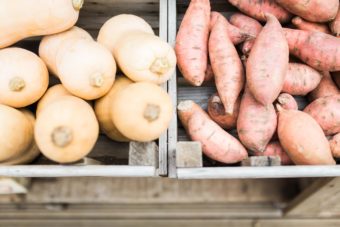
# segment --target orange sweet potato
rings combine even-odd
[[[282,107],[283,108],[288,110],[289,109],[294,110],[298,110],[298,105],[294,97],[287,93],[281,93],[277,99],[277,103],[279,103]]]
[[[283,148],[288,154],[288,155],[296,165],[334,165],[335,163],[331,153],[330,146],[327,139],[318,123],[309,115],[301,111],[295,110],[286,110],[278,105],[279,114],[278,119],[278,136],[281,144]]]
[[[276,131],[277,122],[277,118],[275,110],[273,105],[271,104],[264,106],[256,101],[250,92],[246,88],[241,100],[241,103],[237,123],[237,130],[240,140],[244,146],[253,151],[263,152]]]
[[[304,110],[304,112],[305,112],[312,116],[319,124],[324,131],[325,135],[332,135],[340,132],[340,95],[334,95],[330,96],[324,97],[317,99],[308,105]]]
[[[281,159],[281,164],[284,165],[292,165],[293,163],[293,162],[289,157],[287,153],[283,149],[280,143],[281,142],[275,141],[274,142],[270,142],[267,146],[264,152],[254,152],[254,155],[257,156],[279,156]]]
[[[331,34],[331,33],[328,26],[326,24],[311,22],[305,20],[300,17],[294,17],[292,20],[292,24],[295,25],[296,28],[307,31],[322,32],[327,34]]]
[[[277,98],[281,91],[283,86],[286,73],[287,73],[289,57],[289,52],[287,42],[282,31],[282,28],[278,20],[272,14],[266,14],[268,19],[266,24],[256,39],[253,47],[246,64],[246,71],[247,83],[250,91],[258,102],[264,105],[271,104]]]
[[[179,69],[183,75],[186,80],[195,86],[200,86],[204,80],[205,74],[207,68],[208,50],[207,52],[208,45],[208,41],[210,21],[210,0],[192,0],[185,14],[179,29],[176,40],[175,48],[178,64]]]
[[[306,0],[277,0],[275,1],[292,13],[312,22],[326,22],[331,20],[335,18],[339,4],[339,0]]]
[[[245,78],[242,63],[238,55],[236,48],[230,40],[228,36],[228,26],[227,21],[224,17],[220,16],[215,23],[212,29],[209,39],[209,55],[212,68],[214,73],[216,85],[219,95],[225,108],[226,113],[232,115],[234,110],[234,106],[237,99],[240,93],[243,88]]]
[[[306,31],[294,29],[284,28],[284,32],[288,42],[289,48],[291,54],[297,57],[307,64],[316,69],[322,71],[340,71],[340,39],[337,38],[331,35],[320,32],[316,32]]]
[[[234,105],[234,110],[232,115],[226,114],[225,111],[223,104],[220,98],[217,93],[215,93],[209,98],[208,105],[208,113],[212,120],[213,120],[220,126],[225,129],[231,129],[236,127],[236,124],[239,111],[240,101],[240,96],[237,100]]]
[[[197,104],[190,100],[188,101],[184,101],[179,103],[178,108],[178,113],[179,117],[187,132],[193,141],[197,141],[201,142],[204,154],[210,158],[221,162],[228,163],[236,163],[246,159],[248,155],[246,150],[238,140],[225,131],[213,121],[209,117]]]
[[[331,30],[335,36],[339,36],[340,34],[340,5],[336,16],[334,20],[332,22],[331,20],[330,26]]]
[[[340,92],[338,88],[332,79],[329,73],[330,72],[322,72],[323,76],[320,83],[319,84],[313,91],[309,93],[308,97],[310,101],[313,101],[319,98],[334,95],[340,94]]]
[[[338,158],[340,158],[340,133],[339,133],[335,135],[334,135],[332,139],[330,141],[329,139],[330,146],[333,156],[333,157]]]
[[[230,3],[236,7],[242,12],[260,21],[266,21],[265,13],[269,13],[275,16],[282,23],[288,22],[292,16],[291,13],[290,13],[278,4],[277,4],[275,0],[260,0],[262,1],[256,0],[228,0]]]
[[[292,95],[301,95],[305,96],[306,95],[310,92],[312,91],[319,85],[322,78],[322,74],[316,70],[304,64],[296,63],[289,63],[289,64],[282,91],[288,93]]]
[[[247,39],[242,45],[242,50],[243,54],[248,55],[249,55],[251,49],[255,41],[256,36],[259,34],[262,29],[262,25],[256,20],[243,14],[239,13],[235,13],[229,19],[231,24],[237,27],[248,34],[253,37]]]

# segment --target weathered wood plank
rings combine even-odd
[[[158,169],[158,156],[158,147],[156,143],[154,142],[147,142],[143,143],[139,142],[130,142],[129,145],[129,165],[132,166],[153,166]]]
[[[202,146],[200,142],[178,142],[176,148],[176,167],[179,168],[192,168],[196,167],[196,168],[204,166],[203,165],[203,161]]]
[[[264,166],[280,166],[281,164],[281,160],[279,156],[252,156],[246,159],[241,162],[241,166],[251,166],[255,167]]]

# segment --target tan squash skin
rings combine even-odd
[[[170,78],[175,70],[176,66],[176,56],[172,47],[167,43],[158,37],[144,32],[136,31],[127,32],[117,44],[117,48],[115,48],[114,53],[115,58],[119,67],[124,73],[128,77],[132,80],[138,82],[144,81],[158,84],[162,84]]]
[[[38,146],[42,153],[48,158],[59,163],[71,163],[79,160],[87,155],[93,148],[97,140],[99,132],[99,126],[94,112],[89,104],[79,98],[72,96],[63,96],[61,99],[57,100],[50,104],[41,112],[37,118],[35,126],[35,139]]]
[[[173,113],[173,109],[170,97],[162,88],[154,84],[146,82],[139,82],[130,85],[116,95],[113,101],[111,112],[113,121],[120,132],[127,137],[133,140],[142,142],[151,141],[158,138],[168,127]]]
[[[38,56],[31,52],[21,48],[14,48],[7,48],[0,50],[0,103],[10,106],[18,108],[27,106],[35,102],[43,95],[47,88],[49,80],[47,68],[42,60]]]
[[[64,32],[59,33],[54,35],[51,35],[43,37],[40,43],[39,48],[39,55],[41,58],[46,64],[49,70],[53,75],[57,76],[56,61],[56,55],[55,53],[59,50],[63,43],[63,41],[73,38],[76,38],[89,40],[93,40],[93,39],[90,34],[86,31],[78,27],[75,26],[70,29]]]
[[[104,24],[100,29],[97,39],[97,41],[105,46],[113,53],[115,48],[116,44],[120,38],[124,36],[126,32],[135,30],[145,32],[154,35],[152,28],[144,19],[134,15],[128,14],[121,14],[111,18],[107,21]]]
[[[113,100],[118,93],[124,89],[129,85],[133,83],[131,80],[123,76],[117,78],[113,86],[109,92],[104,96],[96,101],[94,107],[95,112],[98,120],[99,122],[100,128],[107,136],[113,140],[120,142],[126,142],[130,140],[121,133],[119,131],[116,127],[112,119],[111,114],[111,108]]]
[[[19,155],[22,151],[26,150],[30,146],[33,139],[33,129],[29,119],[21,112],[11,107],[0,104],[0,123],[1,127],[0,134],[0,162],[4,161]]]
[[[44,95],[39,101],[37,105],[36,113],[37,117],[41,111],[47,106],[51,103],[56,100],[62,96],[71,95],[71,93],[66,90],[62,84],[58,84],[49,88]]]
[[[46,35],[61,32],[66,30],[73,26],[78,21],[79,11],[83,5],[83,0],[28,0],[2,0],[0,3],[0,48],[7,47],[22,39],[34,36]]]

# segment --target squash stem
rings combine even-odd
[[[150,71],[160,76],[164,74],[169,71],[170,65],[168,59],[164,57],[160,58],[156,58],[155,60],[150,67]]]
[[[61,126],[56,128],[55,128],[52,133],[52,136],[51,134],[53,144],[57,146],[58,147],[65,147],[70,144],[73,138],[73,134],[71,129],[67,127],[63,126]]]
[[[81,7],[82,8],[84,1],[85,0],[72,0],[73,7],[76,11],[80,11]]]
[[[160,107],[157,105],[151,104],[147,104],[147,105],[144,111],[143,117],[150,122],[152,122],[158,119],[160,114]]]
[[[90,76],[90,85],[94,87],[102,87],[104,84],[104,78],[102,74],[100,73],[96,73]]]
[[[11,91],[18,92],[22,90],[23,88],[24,90],[25,85],[25,81],[20,77],[16,77],[12,78],[9,82],[9,87]]]

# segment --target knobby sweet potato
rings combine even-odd
[[[288,155],[296,165],[334,165],[335,163],[331,153],[330,146],[327,139],[318,123],[309,115],[301,111],[295,110],[286,110],[278,105],[279,114],[278,119],[278,136],[281,144],[283,148],[288,154]]]
[[[214,73],[214,77],[218,93],[220,97],[225,108],[226,113],[232,115],[234,110],[234,105],[240,93],[243,88],[245,78],[242,63],[238,55],[236,48],[230,40],[228,36],[227,21],[224,17],[220,16],[215,23],[212,29],[209,39],[209,53],[211,65]]]
[[[292,24],[295,25],[296,28],[307,31],[320,32],[322,32],[327,34],[331,34],[331,33],[328,26],[326,24],[311,22],[305,20],[300,17],[294,17],[292,20]]]
[[[221,162],[228,163],[236,163],[246,159],[248,155],[246,150],[238,140],[225,131],[212,120],[210,118],[197,104],[192,101],[188,100],[179,103],[178,108],[178,113],[179,117],[187,132],[193,141],[197,141],[201,142],[204,154],[213,159]]]
[[[332,79],[329,73],[330,72],[323,72],[322,74],[323,76],[319,84],[313,91],[309,93],[308,97],[310,101],[313,101],[319,98],[334,95],[340,94],[340,92],[338,88]]]
[[[179,29],[176,40],[175,49],[177,57],[178,66],[185,79],[193,85],[196,86],[200,86],[204,80],[205,74],[207,68],[208,50],[207,52],[208,45],[208,41],[210,21],[210,0],[192,0],[185,14]]]
[[[283,149],[280,143],[281,142],[275,141],[274,142],[270,142],[267,146],[264,152],[254,152],[254,155],[257,156],[279,156],[281,160],[281,164],[284,165],[292,165],[293,163],[293,162],[289,157],[287,153]]]
[[[279,103],[282,107],[283,108],[288,110],[289,109],[294,110],[298,110],[298,105],[294,97],[287,93],[281,93],[277,99],[277,103]]]
[[[322,78],[322,74],[316,70],[304,64],[298,63],[289,63],[287,72],[282,90],[282,92],[284,92],[288,93],[292,95],[300,95],[304,96],[308,94],[308,93],[312,91],[319,85]]]
[[[326,22],[331,20],[335,18],[339,4],[339,0],[303,0],[276,0],[276,2],[280,4],[283,7],[292,13],[312,22]]]
[[[307,64],[316,69],[322,71],[340,71],[340,39],[337,38],[331,35],[320,32],[316,32],[306,31],[294,29],[284,28],[284,32],[288,42],[289,48],[291,54],[297,57]]]
[[[266,24],[256,39],[253,47],[246,64],[246,72],[247,82],[250,91],[258,102],[264,105],[271,104],[277,98],[281,91],[283,86],[286,73],[287,73],[289,57],[289,51],[286,39],[282,31],[282,28],[278,20],[272,14],[266,14],[268,19]]]
[[[335,36],[339,36],[340,34],[340,5],[336,16],[334,20],[332,22],[331,20],[330,26],[331,30]]]
[[[277,122],[277,118],[275,110],[273,104],[271,104],[264,106],[255,100],[251,93],[246,88],[241,100],[241,103],[237,123],[237,129],[238,135],[243,145],[252,151],[263,152],[276,131]]]
[[[319,124],[323,130],[326,135],[332,135],[340,132],[340,95],[334,95],[330,96],[324,97],[317,99],[308,105],[304,110],[304,112],[305,112],[312,116]]]
[[[277,4],[275,0],[260,0],[262,1],[256,0],[228,0],[230,3],[236,7],[242,12],[260,21],[266,21],[268,18],[265,17],[265,13],[269,13],[275,16],[282,23],[288,22],[292,16],[292,14],[290,13],[278,4]]]
[[[340,133],[339,133],[335,135],[334,135],[332,139],[330,141],[329,139],[330,146],[333,156],[333,157],[338,158],[340,158]]]

